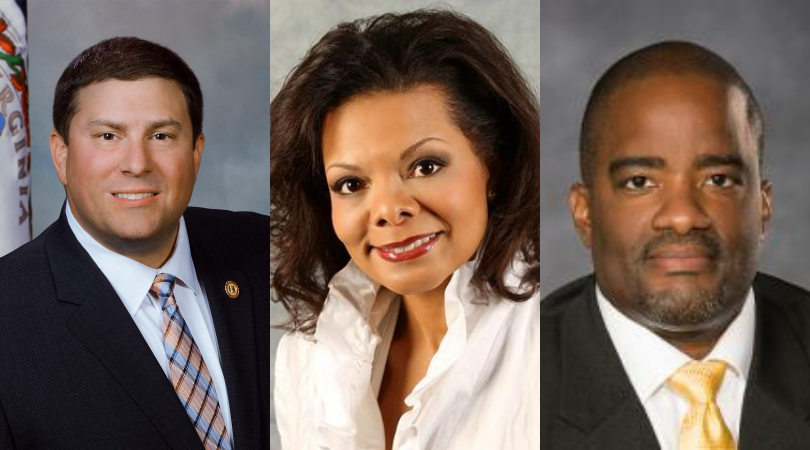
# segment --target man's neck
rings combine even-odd
[[[721,329],[712,329],[705,332],[692,334],[688,333],[668,333],[655,330],[651,330],[671,345],[694,360],[701,360],[711,353],[720,338],[728,327],[729,322]]]
[[[136,261],[148,267],[157,269],[163,266],[169,259],[174,251],[179,230],[179,220],[170,230],[149,239],[129,242],[122,239],[109,239],[100,233],[93,233],[92,229],[84,224],[80,218],[68,208],[68,212],[83,231],[100,245],[108,250]]]

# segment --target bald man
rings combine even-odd
[[[597,81],[586,108],[581,131],[580,166],[582,181],[573,186],[568,199],[575,227],[584,245],[591,250],[594,273],[558,289],[542,301],[542,448],[655,449],[729,448],[810,449],[810,309],[809,292],[757,271],[758,257],[772,213],[771,184],[762,176],[763,130],[760,110],[748,85],[726,60],[699,45],[683,42],[662,42],[636,51],[619,60]]]

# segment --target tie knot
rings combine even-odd
[[[150,290],[161,302],[161,306],[164,310],[170,298],[173,299],[173,287],[176,280],[176,277],[170,274],[165,273],[161,273],[156,276],[150,289]]]
[[[687,399],[691,404],[702,403],[714,403],[718,388],[723,380],[726,368],[726,363],[721,361],[712,360],[710,361],[694,361],[686,364],[681,367],[669,378],[668,383],[670,387],[680,395]]]

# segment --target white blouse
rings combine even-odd
[[[426,374],[404,400],[411,409],[400,418],[393,443],[395,450],[497,448],[516,450],[539,449],[540,381],[540,323],[539,292],[525,302],[483,297],[470,285],[475,262],[468,262],[454,273],[445,291],[445,309],[447,332],[430,363]],[[277,351],[274,399],[282,448],[287,450],[326,449],[385,449],[383,423],[377,399],[399,307],[399,297],[372,281],[350,262],[329,284],[330,290],[313,335],[289,333],[282,338]],[[506,284],[515,288],[518,284],[515,275],[508,275]]]

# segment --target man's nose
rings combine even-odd
[[[698,187],[691,186],[686,183],[682,185],[665,188],[663,194],[663,201],[653,220],[653,228],[660,230],[671,230],[679,234],[687,234],[693,230],[710,228],[711,220],[705,212],[702,202],[702,194]]]
[[[140,139],[127,139],[122,149],[122,154],[119,163],[119,170],[123,173],[138,176],[151,172],[152,168],[152,163],[150,151],[144,141]]]

